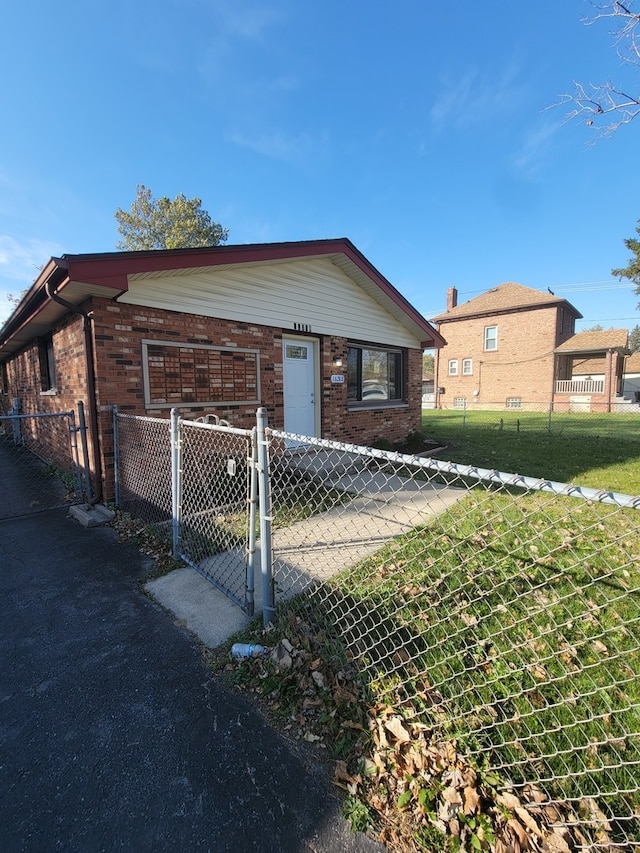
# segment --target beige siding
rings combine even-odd
[[[296,323],[308,328],[312,332],[399,346],[419,347],[420,343],[412,334],[332,263],[324,258],[300,261],[188,271],[130,278],[128,291],[118,300],[125,303],[196,314],[258,325],[267,325],[294,330]]]

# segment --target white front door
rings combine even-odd
[[[308,436],[316,436],[316,407],[315,398],[316,394],[315,371],[315,342],[308,339],[283,338],[283,372],[284,394],[284,427],[285,431]]]

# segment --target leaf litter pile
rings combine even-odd
[[[368,832],[394,851],[457,850],[487,850],[505,853],[536,850],[563,853],[585,849],[603,851],[622,849],[610,841],[608,822],[593,799],[584,797],[577,812],[570,803],[550,800],[536,784],[513,786],[502,783],[496,775],[473,764],[462,753],[455,740],[414,719],[409,721],[396,707],[375,703],[351,662],[301,603],[284,614],[277,628],[257,628],[242,635],[245,640],[264,643],[270,648],[264,657],[230,661],[227,646],[212,657],[212,666],[241,688],[255,695],[266,708],[271,719],[290,737],[312,744],[334,763],[334,782],[345,794],[344,812],[354,830]]]

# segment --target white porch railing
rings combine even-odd
[[[555,384],[555,392],[560,394],[564,393],[571,394],[575,393],[582,394],[586,393],[603,394],[605,389],[605,382],[602,378],[601,380],[557,380]]]

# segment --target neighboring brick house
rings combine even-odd
[[[167,417],[172,406],[193,417],[212,412],[241,428],[254,426],[256,408],[267,407],[270,425],[289,431],[367,445],[382,437],[395,442],[421,426],[422,354],[424,347],[440,347],[444,342],[435,330],[367,260],[348,239],[326,240],[177,250],[68,255],[50,260],[0,332],[0,367],[6,399],[19,399],[23,412],[69,411],[82,399],[91,416],[91,457],[95,476],[108,499],[113,489],[112,405],[130,413]]]
[[[500,285],[458,306],[456,287],[447,291],[447,311],[431,319],[446,341],[446,346],[436,352],[436,383],[437,405],[446,408],[472,406],[479,408],[538,408],[549,403],[553,390],[555,375],[555,348],[574,334],[575,320],[582,316],[567,300],[512,282]]]
[[[623,410],[631,400],[624,400],[624,366],[627,353],[628,329],[611,329],[598,331],[585,331],[577,334],[556,348],[556,376],[554,406],[557,411],[602,411]]]
[[[458,306],[456,288],[450,288],[447,295],[447,312],[432,318],[447,344],[436,355],[436,380],[437,406],[445,408],[511,409],[536,410],[552,407],[554,411],[612,411],[631,403],[622,399],[624,357],[627,352],[627,329],[575,333],[575,320],[583,317],[568,300],[511,282],[500,285]]]
[[[633,400],[637,403],[640,403],[640,352],[634,352],[625,359],[623,393],[625,397]]]

